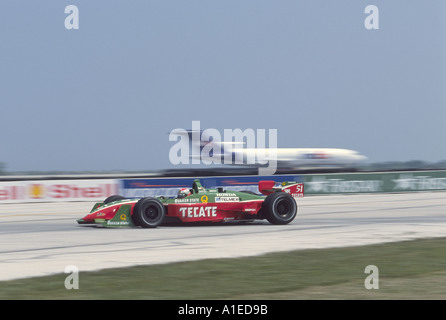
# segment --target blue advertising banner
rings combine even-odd
[[[356,173],[326,174],[283,175],[265,176],[232,176],[200,177],[201,184],[206,188],[222,188],[235,191],[249,191],[258,193],[258,182],[262,180],[273,180],[278,183],[289,181],[304,183],[305,195],[333,194],[375,193],[390,192],[402,192],[435,191],[446,190],[446,170],[420,171],[369,173],[360,172]],[[149,196],[166,196],[171,197],[176,196],[179,188],[191,188],[194,178],[148,178],[146,179],[127,179],[121,180],[120,193],[129,198],[137,198]]]
[[[121,179],[120,194],[128,198],[138,198],[150,196],[163,196],[172,197],[176,196],[180,188],[191,188],[195,178],[149,178],[145,179]],[[235,191],[251,191],[259,194],[258,186],[258,182],[262,180],[273,180],[279,183],[286,181],[291,181],[302,182],[302,176],[298,175],[286,175],[264,176],[252,175],[254,176],[231,176],[209,177],[203,177],[199,178],[202,185],[206,189],[222,187],[222,188]]]

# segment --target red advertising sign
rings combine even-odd
[[[103,179],[101,180],[53,180],[31,181],[0,182],[0,202],[5,203],[19,202],[74,201],[90,201],[102,200],[111,195],[119,193],[119,184],[117,180],[111,179]]]

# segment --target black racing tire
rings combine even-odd
[[[262,211],[264,216],[271,224],[275,224],[282,225],[287,224],[294,220],[297,214],[297,204],[293,197],[287,193],[281,192],[276,192],[267,196],[264,202],[262,207]]]
[[[161,201],[155,198],[151,197],[147,197],[141,199],[135,204],[132,217],[135,224],[144,228],[154,228],[161,224],[165,216],[166,212],[165,208]]]
[[[127,199],[126,198],[120,195],[113,195],[108,197],[102,202],[105,204],[106,204],[117,201],[123,200]]]

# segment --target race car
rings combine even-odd
[[[222,188],[212,189],[204,189],[199,179],[194,179],[191,189],[181,188],[178,192],[177,197],[148,197],[137,199],[127,199],[119,195],[110,196],[101,203],[96,203],[89,214],[83,218],[76,221],[80,224],[93,224],[105,227],[131,227],[154,228],[162,224],[181,222],[184,223],[244,221],[261,220],[265,219],[272,224],[287,224],[294,220],[297,214],[297,198],[302,198],[304,194],[304,184],[294,182],[284,182],[278,185],[273,181],[259,181],[258,188],[261,194],[257,194],[250,191],[227,191]]]

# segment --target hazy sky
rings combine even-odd
[[[413,160],[437,161],[446,159],[446,1],[372,0],[300,0],[231,0],[121,1],[0,0],[0,103],[2,114],[0,159],[9,171],[34,170],[144,170],[170,168],[168,132],[176,128],[190,129],[193,120],[199,120],[203,129],[278,129],[278,147],[330,147],[354,149],[369,157],[370,161]],[[367,30],[364,25],[366,6],[371,4],[379,8],[379,30]],[[79,10],[79,30],[65,28],[65,8],[75,4]]]

